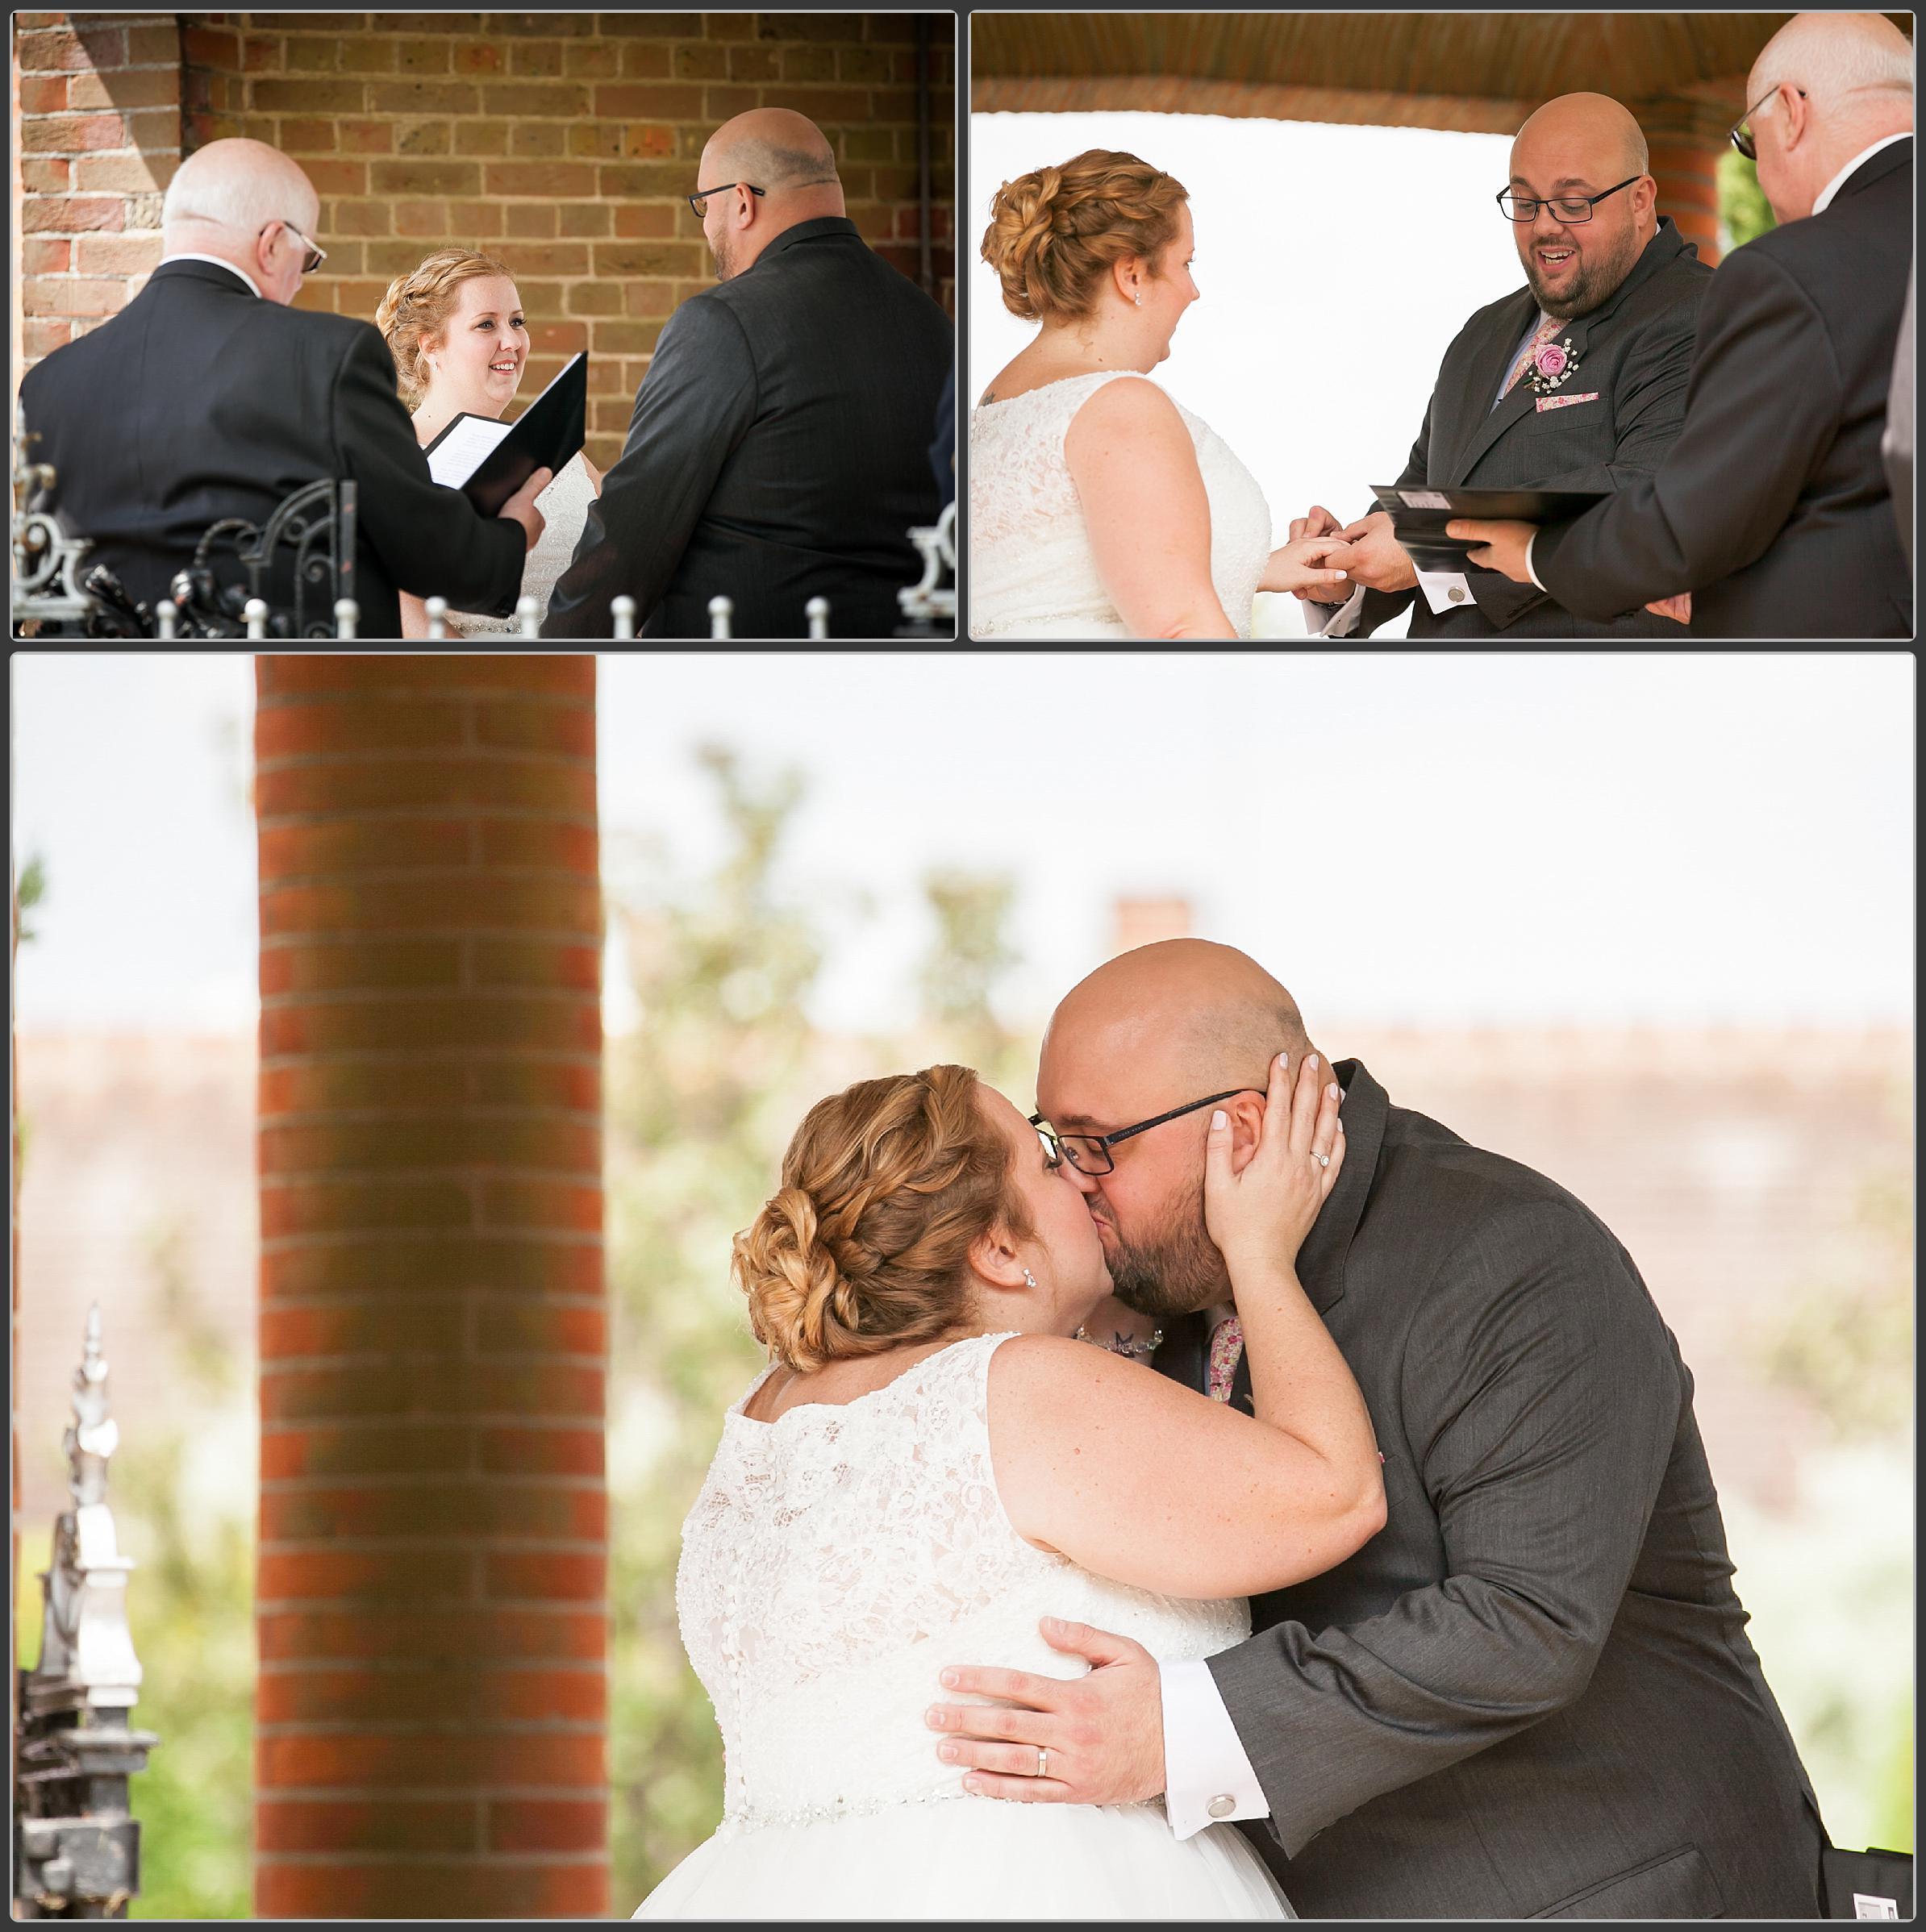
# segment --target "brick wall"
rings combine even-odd
[[[587,1917],[608,1911],[604,1303],[602,1247],[600,906],[594,781],[594,661],[588,657],[260,657],[256,734],[261,904],[261,1443],[255,1908],[261,1917]]]
[[[26,227],[36,239],[26,294],[28,362],[123,304],[159,256],[157,194],[181,155],[222,135],[248,135],[299,160],[323,198],[319,239],[330,257],[298,302],[371,318],[389,281],[439,245],[470,243],[501,257],[515,274],[535,339],[519,400],[525,405],[576,350],[590,352],[590,457],[605,469],[615,460],[648,357],[674,306],[713,281],[699,223],[682,200],[704,141],[722,120],[757,105],[790,106],[815,119],[835,146],[853,219],[869,243],[913,278],[919,271],[916,22],[914,15],[630,14],[236,14],[122,17],[36,15],[21,34],[23,137],[37,163],[27,181]],[[930,14],[934,292],[953,313],[954,18]]]
[[[118,310],[160,258],[160,198],[181,156],[181,34],[173,15],[80,15],[22,12],[14,15],[21,201],[17,230],[23,356],[27,365]]]

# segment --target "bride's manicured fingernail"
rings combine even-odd
[[[1328,1085],[1326,1090],[1327,1097],[1335,1100],[1340,1097],[1340,1090],[1338,1084],[1334,1081]]]
[[[1319,1064],[1318,1056],[1314,1053],[1307,1056],[1305,1064],[1307,1070],[1315,1072]]]
[[[1228,1115],[1222,1109],[1213,1111],[1211,1125],[1213,1129],[1221,1130],[1228,1123]]]
[[[938,1747],[938,1755],[943,1761],[955,1762],[959,1755],[959,1748],[955,1743],[947,1742]]]
[[[964,1788],[973,1794],[982,1795],[983,1787],[980,1781],[973,1778],[966,1778],[964,1781]]]
[[[953,1669],[946,1669],[940,1673],[940,1680],[945,1688],[954,1688],[957,1682],[957,1672]]]
[[[947,1717],[941,1706],[933,1706],[926,1710],[926,1723],[932,1728],[943,1729],[947,1722]]]

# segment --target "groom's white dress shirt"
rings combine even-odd
[[[1212,1823],[1269,1816],[1269,1807],[1205,1660],[1159,1660],[1165,1759],[1165,1802],[1168,1821],[1176,1838],[1186,1838]],[[1214,1332],[1219,1322],[1236,1312],[1232,1304],[1207,1310],[1207,1332]]]
[[[1816,198],[1811,212],[1814,217],[1824,212],[1831,204],[1845,181],[1871,157],[1889,146],[1914,138],[1912,131],[1909,130],[1884,137],[1861,151],[1839,170]],[[1532,567],[1532,552],[1536,534],[1536,530],[1528,540],[1524,558],[1525,570],[1535,586],[1543,592],[1545,586],[1540,582]]]

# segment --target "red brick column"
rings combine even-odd
[[[1699,260],[1714,265],[1720,260],[1717,169],[1720,148],[1709,140],[1689,145],[1653,143],[1650,151],[1650,171],[1657,185],[1657,209],[1660,214],[1670,216],[1686,240],[1697,244]]]
[[[264,1917],[498,1917],[602,1914],[608,1911],[600,951],[591,657],[261,656],[256,736],[261,919],[261,1455],[255,1911]]]

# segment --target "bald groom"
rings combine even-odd
[[[866,246],[848,219],[832,146],[811,121],[789,110],[763,107],[727,121],[706,144],[687,197],[714,260],[718,285],[682,303],[665,328],[638,392],[623,456],[608,474],[570,567],[555,587],[542,635],[555,639],[610,637],[613,598],[635,598],[643,637],[707,639],[711,598],[728,597],[738,639],[805,638],[810,601],[826,598],[835,638],[889,637],[901,618],[896,593],[921,574],[908,527],[935,521],[939,503],[926,453],[939,398],[953,360],[954,328],[936,303]]]
[[[1445,352],[1424,421],[1396,483],[1402,488],[1480,487],[1610,491],[1654,469],[1680,431],[1700,302],[1713,273],[1659,208],[1645,136],[1633,115],[1609,96],[1578,92],[1549,101],[1526,119],[1512,143],[1508,181],[1493,185],[1488,219],[1508,221],[1527,285],[1474,314]],[[1380,510],[1346,527],[1353,547],[1329,558],[1359,589],[1324,592],[1303,604],[1311,629],[1332,636],[1369,634],[1409,607],[1411,636],[1450,643],[1492,638],[1671,637],[1684,635],[1673,618],[1643,610],[1581,616],[1539,589],[1481,568],[1419,575]],[[1320,505],[1292,525],[1292,537],[1335,531],[1337,520]],[[1535,358],[1543,347],[1555,366],[1541,372]]]
[[[1384,1455],[1387,1526],[1335,1569],[1252,1601],[1253,1637],[1207,1659],[1158,1659],[1128,1638],[1072,1624],[1044,1637],[1096,1667],[1081,1676],[1016,1676],[950,1653],[932,1657],[931,1683],[1006,1701],[935,1706],[926,1721],[982,1793],[1015,1801],[1129,1805],[1161,1797],[1178,1836],[1237,1820],[1305,1919],[1806,1917],[1817,1915],[1822,1834],[1811,1788],[1749,1638],[1684,1363],[1630,1255],[1596,1215],[1556,1183],[1394,1103],[1359,1061],[1335,1060],[1346,1151],[1340,1175],[1295,1260],[1302,1285],[1357,1376]],[[1044,1034],[1036,1097],[1048,1122],[1110,1144],[1063,1170],[1085,1195],[1119,1297],[1163,1328],[1152,1368],[1194,1389],[1234,1360],[1228,1400],[1252,1412],[1228,1275],[1207,1227],[1201,1189],[1211,1096],[1228,1112],[1239,1166],[1266,1131],[1262,1085],[1271,1056],[1321,1055],[1289,992],[1255,961],[1230,947],[1187,939],[1124,953],[1068,993]],[[1049,1776],[1021,1776],[1035,1760],[1018,1746],[1048,1749]]]

